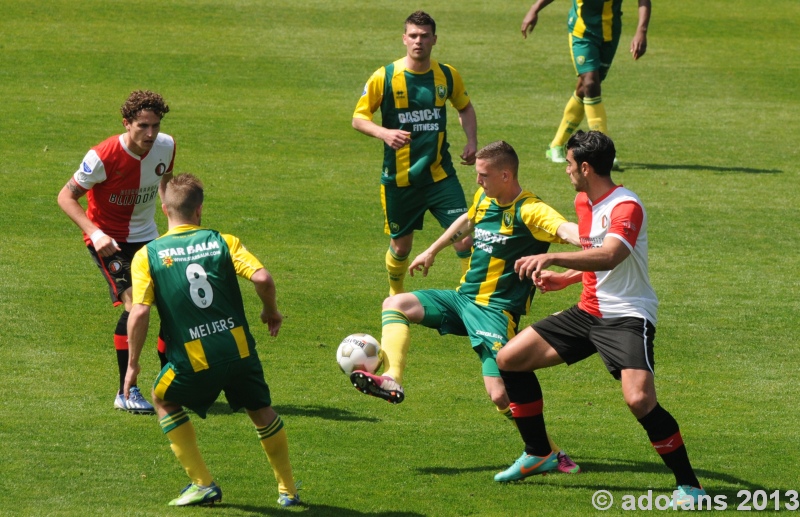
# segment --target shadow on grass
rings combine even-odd
[[[707,469],[695,469],[696,474],[705,488],[713,495],[725,495],[728,504],[737,504],[745,501],[745,497],[737,495],[740,490],[746,490],[752,493],[757,490],[763,490],[768,495],[777,490],[784,494],[790,490],[796,490],[796,487],[766,487],[732,475]],[[674,480],[671,473],[662,463],[652,462],[640,462],[624,460],[601,458],[593,458],[585,459],[581,458],[579,463],[583,472],[589,474],[654,473],[668,476],[665,481],[670,484]],[[470,472],[499,472],[507,468],[508,464],[492,466],[479,466],[462,468],[454,467],[428,467],[416,469],[419,474],[436,475],[458,475]],[[581,475],[569,477],[575,481],[573,487],[578,488],[596,490],[600,489],[645,493],[654,486],[616,486],[605,483],[601,484],[587,484],[580,481],[587,478]],[[530,481],[535,483],[538,476],[533,476]],[[665,488],[670,488],[669,484]]]
[[[311,516],[337,516],[352,517],[376,515],[383,517],[421,517],[425,515],[417,512],[399,511],[363,512],[346,508],[327,505],[318,505],[310,504],[290,509],[285,509],[274,506],[266,506],[262,507],[250,505],[241,505],[221,503],[219,507],[236,509],[246,515],[266,515],[285,516],[296,513]]]
[[[762,174],[777,174],[784,172],[778,169],[761,169],[745,167],[723,167],[699,165],[681,164],[661,164],[624,162],[620,172],[631,170],[687,170],[708,171],[712,172],[731,173]]]
[[[272,406],[279,415],[288,416],[300,416],[317,418],[336,421],[348,421],[369,422],[376,423],[382,420],[375,417],[369,417],[337,407],[330,407],[315,405],[308,406]],[[216,400],[208,410],[206,414],[218,416],[222,415],[245,414],[245,410],[241,409],[235,412],[231,409],[227,402],[223,400]]]

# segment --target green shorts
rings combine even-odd
[[[607,42],[599,42],[594,38],[582,38],[569,34],[570,47],[573,64],[578,75],[595,71],[599,71],[601,81],[605,79],[612,63],[619,43],[619,36]]]
[[[421,324],[427,327],[437,329],[441,335],[450,334],[469,337],[473,349],[478,355],[482,364],[482,374],[486,377],[501,377],[496,362],[497,351],[516,335],[519,317],[509,312],[477,305],[469,298],[453,290],[422,290],[412,292],[418,299],[422,305],[425,313]]]
[[[467,212],[466,198],[456,175],[423,187],[400,187],[390,184],[381,184],[381,198],[385,219],[385,232],[393,238],[401,237],[422,229],[425,212],[429,210],[443,228],[448,228],[458,217]]]
[[[226,399],[234,412],[243,407],[252,411],[271,406],[270,390],[264,378],[263,369],[257,354],[254,352],[245,358],[197,372],[179,373],[175,371],[172,363],[167,363],[156,378],[153,389],[157,396],[163,400],[186,407],[205,419],[208,410],[217,399],[221,392],[225,393]]]

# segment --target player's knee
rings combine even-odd
[[[625,401],[633,415],[639,418],[641,418],[649,413],[654,408],[656,403],[655,398],[645,391],[638,391],[626,394]]]

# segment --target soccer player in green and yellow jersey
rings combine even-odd
[[[258,260],[242,246],[238,238],[200,227],[203,198],[203,184],[189,173],[174,177],[165,187],[162,208],[168,219],[169,231],[139,250],[132,261],[133,306],[128,322],[129,360],[124,392],[127,396],[140,371],[139,359],[147,332],[151,307],[156,306],[161,320],[168,361],[156,379],[152,396],[162,431],[169,439],[173,451],[192,482],[169,504],[179,506],[212,504],[222,499],[222,491],[214,482],[198,449],[194,428],[184,407],[189,408],[202,418],[223,390],[233,411],[244,407],[256,427],[257,434],[278,482],[279,504],[289,506],[300,504],[289,460],[287,439],[282,420],[271,407],[271,396],[246,318],[237,276],[250,280],[263,304],[260,320],[267,324],[272,336],[277,336],[283,318],[277,307],[274,279]]]
[[[396,403],[402,402],[405,396],[401,383],[410,341],[410,324],[414,323],[438,330],[440,334],[467,335],[482,364],[482,372],[486,390],[497,409],[508,416],[510,403],[495,360],[497,353],[506,342],[514,336],[521,316],[527,313],[534,291],[531,279],[521,279],[514,269],[516,260],[524,256],[546,252],[552,242],[578,244],[578,228],[532,193],[523,189],[518,180],[519,160],[513,148],[505,142],[499,141],[488,145],[476,153],[477,184],[481,187],[476,193],[472,207],[449,227],[438,240],[411,262],[410,272],[421,270],[424,277],[440,251],[472,235],[474,244],[469,268],[456,290],[423,290],[391,296],[383,302],[382,345],[385,371],[381,376],[358,370],[351,374],[351,381],[359,391]],[[574,473],[580,468],[552,443],[552,448],[559,458],[558,470]]]
[[[458,111],[459,120],[468,140],[460,157],[464,165],[473,165],[477,148],[477,124],[476,115],[460,75],[452,66],[431,59],[432,48],[437,41],[435,21],[425,12],[417,11],[406,18],[403,42],[407,49],[406,56],[377,70],[368,80],[353,116],[353,127],[360,132],[384,141],[384,156],[381,181],[381,195],[385,218],[385,232],[390,235],[390,245],[385,257],[391,295],[404,292],[404,281],[415,230],[423,229],[424,213],[429,210],[445,229],[467,210],[466,201],[455,171],[446,137],[448,100]],[[468,268],[472,240],[468,238],[453,245],[462,265],[462,273]],[[373,122],[373,114],[381,109],[381,126]]]
[[[589,129],[608,134],[606,113],[601,94],[601,83],[607,75],[615,55],[621,34],[622,0],[572,0],[572,7],[567,18],[572,61],[578,76],[576,88],[566,106],[560,126],[546,153],[547,159],[557,163],[566,163],[565,143],[586,117]],[[645,54],[647,47],[647,33],[651,11],[651,0],[638,0],[638,25],[630,46],[630,53],[635,61]],[[554,0],[537,0],[523,19],[521,31],[524,38],[533,31],[538,21],[538,13]],[[614,159],[614,169],[619,170],[618,161]]]

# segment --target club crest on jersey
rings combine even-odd
[[[608,217],[605,215],[604,215],[601,220],[601,225],[604,229],[608,227]]]
[[[122,270],[122,265],[120,261],[116,260],[114,260],[108,264],[108,269],[110,273],[115,274]]]
[[[167,268],[171,267],[171,266],[175,264],[171,256],[167,256],[162,258],[162,264]]]
[[[92,170],[86,162],[83,162],[82,166],[83,172],[87,173],[91,173],[92,171]]]
[[[507,212],[503,212],[502,223],[504,228],[509,228],[509,229],[513,227],[513,221],[514,217],[513,212],[509,211],[505,211]]]
[[[155,174],[160,177],[166,172],[166,165],[162,163],[160,163],[156,166],[155,170]]]
[[[437,96],[442,100],[446,98],[447,96],[447,89],[445,85],[437,85],[436,88]]]

